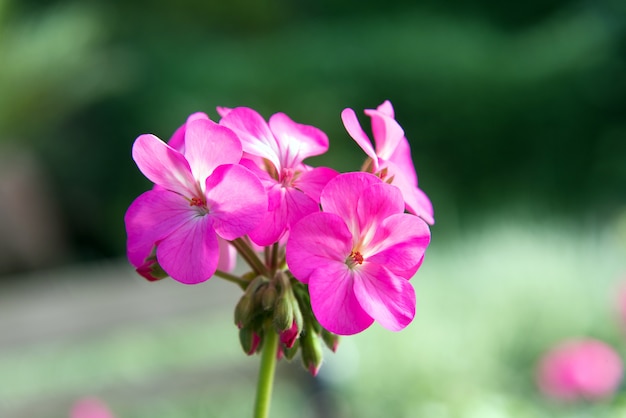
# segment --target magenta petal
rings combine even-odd
[[[219,248],[216,235],[211,226],[211,217],[204,215],[191,219],[159,243],[156,254],[160,265],[173,279],[185,284],[196,284],[208,280],[215,272],[219,258]]]
[[[415,216],[403,213],[389,216],[379,225],[371,244],[374,250],[374,254],[368,254],[368,261],[376,264],[383,265],[396,275],[409,279],[414,275],[420,266],[430,241],[430,230],[424,221]]]
[[[404,136],[399,142],[395,150],[387,161],[389,165],[392,165],[392,171],[394,171],[388,175],[399,173],[412,185],[414,186],[418,185],[416,172],[412,158],[409,142]]]
[[[279,241],[283,236],[287,229],[288,222],[286,205],[282,204],[279,204],[272,209],[267,211],[262,219],[258,224],[257,227],[248,234],[251,240],[256,244],[260,246],[268,246]],[[280,188],[279,194],[284,194],[284,189]]]
[[[398,188],[385,183],[378,183],[370,186],[363,191],[357,203],[357,213],[361,234],[369,234],[374,232],[380,221],[394,214],[403,213],[405,205],[402,194]],[[366,241],[363,245],[367,245]]]
[[[242,147],[240,142],[234,132],[209,120],[201,119],[190,121],[187,125],[185,137],[185,156],[190,166],[195,179],[202,184],[210,174],[214,171],[217,166],[224,164],[235,164],[240,161],[242,154]]]
[[[142,193],[129,207],[125,216],[125,223],[128,237],[127,244],[127,252],[129,260],[135,267],[141,266],[150,254],[157,243],[192,218],[197,215],[197,211],[190,207],[186,199],[178,194],[164,190],[152,190]]]
[[[400,189],[401,191],[408,211],[420,217],[430,224],[434,224],[434,213],[431,201],[425,193],[415,185],[411,184],[408,179],[404,177],[399,173],[394,175],[392,184]]]
[[[186,127],[189,122],[200,119],[209,120],[209,117],[205,113],[201,112],[197,112],[190,115],[187,119],[185,123],[176,130],[168,142],[171,147],[184,154],[185,152],[185,143],[184,145],[185,137]]]
[[[323,327],[333,333],[341,335],[351,335],[363,331],[373,323],[373,318],[362,308],[354,290],[354,279],[351,272],[344,263],[327,263],[324,268],[316,271],[309,281],[309,290],[312,310],[316,318]]]
[[[219,124],[234,131],[241,141],[244,151],[250,154],[267,159],[274,164],[275,167],[280,170],[279,151],[278,143],[265,120],[255,111],[249,108],[241,107],[233,109],[222,117]]]
[[[376,153],[378,157],[385,160],[389,159],[404,136],[404,131],[395,119],[384,114],[376,110],[368,109],[364,112],[371,117],[372,130],[376,146]]]
[[[236,263],[236,249],[227,241],[218,236],[219,254],[219,259],[217,269],[226,272],[231,272],[234,270]]]
[[[213,226],[216,232],[223,238],[230,240],[243,236],[256,227],[263,217],[267,209],[267,196],[263,187],[258,179],[251,171],[240,165],[223,165],[216,168],[206,181],[206,190],[207,206],[209,210],[209,215],[213,220]]]
[[[301,190],[319,204],[320,200],[321,192],[329,181],[338,175],[336,171],[326,167],[318,167],[304,172],[294,181],[293,186],[298,189]]]
[[[414,319],[416,300],[414,289],[408,281],[392,274],[385,267],[367,262],[355,271],[354,284],[354,291],[360,305],[366,312],[384,327],[393,331],[398,331],[406,327]]]
[[[320,201],[324,212],[334,213],[344,219],[351,231],[357,233],[358,221],[356,203],[365,189],[373,184],[380,184],[381,180],[377,177],[371,174],[362,172],[354,172],[340,174],[328,182],[321,194]]]
[[[300,190],[291,187],[289,188],[285,188],[284,199],[284,203],[287,209],[287,222],[288,226],[292,226],[307,215],[314,213],[319,212],[319,204]]]
[[[303,283],[307,283],[314,272],[320,270],[324,270],[328,265],[336,263],[346,267],[345,260],[350,254],[352,247],[352,237],[343,220],[336,215],[328,213],[314,213],[304,218],[292,227],[286,246],[286,260],[292,274]]]
[[[135,142],[132,149],[132,155],[140,170],[147,178],[156,184],[168,190],[187,196],[193,196],[197,193],[194,187],[195,181],[192,175],[190,167],[187,161],[183,155],[165,143],[155,136],[150,134],[145,134],[138,137]]]
[[[342,111],[341,116],[344,126],[349,134],[355,141],[372,160],[376,166],[378,158],[369,138],[362,128],[353,109],[347,108]]]
[[[378,106],[376,110],[385,115],[391,118],[395,118],[393,106],[389,100],[385,100],[382,104]]]
[[[283,113],[276,113],[269,118],[269,126],[278,143],[282,168],[288,167],[293,168],[305,159],[305,158],[322,154],[328,150],[328,139],[325,133],[315,127],[296,123]]]

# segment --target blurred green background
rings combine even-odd
[[[418,275],[418,318],[405,335],[376,331],[355,338],[377,358],[402,341],[419,341],[395,361],[415,361],[415,368],[362,369],[352,378],[334,384],[346,399],[345,416],[382,416],[374,412],[397,405],[391,416],[417,416],[438,417],[543,416],[609,416],[624,407],[621,398],[599,407],[552,409],[541,402],[532,385],[531,364],[548,345],[571,334],[590,334],[622,348],[622,334],[612,317],[615,291],[626,269],[626,4],[622,0],[497,2],[492,0],[462,1],[300,1],[276,0],[86,1],[0,0],[0,285],[10,301],[10,287],[23,280],[41,289],[39,271],[119,261],[124,255],[123,214],[132,200],[149,186],[130,158],[131,144],[140,133],[153,133],[166,140],[191,112],[204,111],[216,119],[215,106],[251,106],[267,117],[280,110],[299,122],[317,126],[330,136],[330,153],[313,161],[342,171],[358,169],[364,155],[344,131],[339,115],[346,106],[360,112],[390,99],[410,141],[421,185],[433,201],[437,221],[423,276]],[[52,356],[39,365],[40,353],[25,354],[11,345],[0,360],[15,366],[10,375],[0,369],[0,390],[19,374],[30,390],[0,392],[0,402],[15,398],[26,404],[65,379],[70,379],[60,392],[78,394],[91,375],[70,361],[103,362],[111,376],[92,388],[95,393],[115,380],[117,359],[110,351],[72,342],[71,348],[42,348]],[[126,416],[199,416],[204,407],[194,397],[165,402],[161,414],[126,404]],[[98,346],[119,340],[120,346],[151,351],[152,342],[138,329],[127,336],[107,336]],[[390,390],[358,389],[386,374]],[[225,347],[237,346],[231,327],[217,332]],[[458,352],[435,356],[451,344],[447,335],[471,339],[454,341]],[[204,321],[191,322],[188,335],[205,335]],[[146,378],[158,369],[168,354],[155,354]],[[65,374],[46,369],[67,354]],[[293,416],[288,401],[302,395],[289,393],[283,416]],[[99,275],[85,274],[80,280],[94,282]],[[239,416],[231,409],[218,416]],[[242,360],[238,348],[229,356]],[[167,343],[184,352],[171,337]],[[533,333],[536,322],[546,326]]]

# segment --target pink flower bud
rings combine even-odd
[[[609,397],[615,392],[622,378],[622,363],[619,357],[613,349],[603,342],[591,339],[581,339],[568,341],[558,345],[544,355],[539,364],[537,371],[537,382],[540,389],[546,396],[559,400],[570,401],[580,399],[594,400]]]

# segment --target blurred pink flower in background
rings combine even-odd
[[[94,397],[86,397],[78,400],[74,403],[71,409],[70,418],[116,418],[105,403],[99,399]]]
[[[553,348],[544,355],[539,364],[537,371],[537,383],[541,391],[550,398],[567,401],[571,401],[579,399],[594,400],[610,397],[617,389],[620,383],[623,372],[621,359],[612,347],[602,342],[592,339],[578,339],[564,342]]]

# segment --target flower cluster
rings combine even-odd
[[[320,340],[335,350],[338,336],[361,332],[376,321],[390,330],[402,330],[415,316],[415,293],[409,281],[419,268],[430,240],[429,224],[434,223],[432,204],[419,186],[407,138],[395,118],[391,103],[386,101],[377,108],[364,111],[371,120],[373,147],[352,109],[345,109],[341,116],[347,131],[368,156],[360,171],[341,174],[329,168],[308,166],[303,160],[325,153],[330,145],[326,134],[317,128],[297,123],[281,112],[273,115],[267,121],[250,107],[218,108],[219,121],[213,121],[204,113],[193,113],[167,143],[150,134],[138,136],[131,154],[139,169],[155,186],[131,203],[125,217],[128,258],[139,273],[150,281],[168,277],[185,284],[200,284],[215,275],[239,284],[245,291],[234,312],[243,349],[250,354],[258,351],[268,331],[280,335],[278,354],[291,358],[299,348],[306,367],[315,375],[321,362]],[[236,252],[246,261],[252,271],[239,277],[233,274]]]

